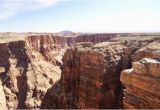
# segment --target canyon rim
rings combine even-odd
[[[0,96],[1,94],[0,103],[0,108],[5,109],[145,109],[158,109],[160,106],[160,96],[159,92],[160,76],[160,72],[159,68],[160,62],[160,34],[135,33],[129,34],[122,33],[104,34],[73,34],[76,36],[66,37],[60,34],[42,33],[23,33],[24,37],[16,37],[21,36],[17,33],[10,33],[10,35],[16,34],[16,36],[5,37],[1,37],[0,50]],[[4,36],[7,33],[3,33]]]

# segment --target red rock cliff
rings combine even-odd
[[[58,56],[58,53],[59,55],[61,50],[62,52],[62,50],[65,46],[65,39],[62,37],[50,35],[41,35],[37,36],[31,36],[27,37],[27,41],[29,46],[30,44],[32,48],[42,54],[46,60],[46,61],[50,61],[51,62],[55,64],[53,65],[58,65],[62,62],[57,61],[60,59],[55,59],[56,57],[54,56]]]
[[[63,39],[59,37],[51,36],[46,36],[40,35],[42,36],[31,36],[27,38],[26,37],[26,41],[17,41],[6,43],[1,43],[0,46],[0,76],[1,80],[0,87],[1,91],[0,94],[3,98],[0,98],[0,107],[4,108],[4,109],[8,108],[9,109],[25,108],[34,109],[41,108],[43,99],[45,96],[48,90],[58,82],[61,76],[61,71],[57,63],[57,61],[59,66],[60,64],[60,60],[59,60],[62,56]]]
[[[159,49],[159,43],[151,43],[154,39],[145,40],[141,41],[133,39],[129,40],[118,40],[114,42],[104,42],[116,36],[115,34],[96,34],[94,35],[83,35],[80,37],[67,39],[62,37],[51,35],[42,35],[30,36],[23,40],[6,43],[0,43],[0,108],[7,109],[17,109],[23,108],[34,109],[45,108],[43,109],[71,108],[85,108],[87,109],[110,108],[159,108],[160,100],[158,84],[159,84],[159,60],[160,56]],[[71,47],[64,54],[66,43]],[[124,70],[120,76],[121,70],[130,68],[132,66],[132,69]],[[80,43],[76,44],[76,42],[88,42],[86,43]],[[124,93],[124,97],[122,101],[122,92]],[[122,91],[122,90],[123,85],[125,89]],[[75,48],[71,45],[75,45]],[[63,56],[63,62],[61,60]],[[131,66],[131,61],[133,62]]]
[[[62,103],[62,108],[115,108],[119,108],[120,104],[118,100],[120,96],[120,84],[119,79],[120,71],[125,68],[127,68],[129,59],[130,50],[127,48],[121,45],[116,44],[116,43],[109,42],[105,42],[93,46],[93,44],[91,43],[85,43],[79,44],[74,48],[76,49],[71,49],[67,50],[63,59],[64,65],[63,63],[62,74],[62,92],[63,96],[65,96]]]
[[[83,34],[81,35],[80,35],[75,38],[75,42],[78,43],[83,42],[87,42],[98,43],[108,41],[108,40],[113,38],[116,37],[116,34]]]
[[[135,53],[135,55],[133,55],[134,62],[132,63],[133,67],[132,69],[122,71],[121,76],[121,81],[125,88],[123,91],[124,94],[123,103],[124,108],[129,109],[156,109],[160,108],[160,90],[159,86],[160,82],[160,52],[160,44],[158,43],[152,43],[147,46],[142,48]]]

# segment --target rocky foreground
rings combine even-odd
[[[131,69],[126,70],[122,71],[121,76],[121,78],[120,78],[125,87],[125,88],[123,91],[124,94],[123,103],[124,108],[134,109],[137,108],[142,109],[146,109],[150,108],[151,109],[156,108],[160,108],[160,86],[159,88],[160,80],[160,43],[152,43],[147,46],[137,51],[133,57],[134,61],[132,64],[133,65]]]
[[[160,108],[160,96],[159,92],[160,76],[160,40],[157,34],[154,36],[137,34],[100,34],[78,35],[78,37],[66,37],[50,34],[41,35],[31,35],[27,36],[23,39],[13,40],[9,40],[9,42],[5,42],[4,38],[0,45],[0,108],[5,109],[38,109],[42,108],[63,109],[76,108],[85,109],[112,108],[139,109],[148,108]]]

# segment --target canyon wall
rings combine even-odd
[[[136,79],[134,76],[134,71],[137,71],[136,73],[140,73],[145,74],[144,71],[148,71],[148,68],[154,69],[149,72],[157,76],[153,80],[158,82],[154,82],[155,88],[160,82],[156,80],[159,74],[159,66],[152,66],[147,68],[142,68],[148,63],[144,63],[142,66],[140,65],[135,66],[135,61],[141,62],[140,59],[144,58],[156,58],[160,58],[159,47],[160,47],[158,41],[155,42],[154,38],[152,39],[141,39],[137,40],[133,39],[129,40],[110,42],[106,42],[95,44],[90,42],[77,44],[74,48],[67,50],[63,58],[62,77],[62,91],[63,97],[60,102],[61,102],[60,108],[119,108],[150,108],[159,108],[158,104],[160,102],[159,98],[159,94],[155,93],[157,94],[153,97],[149,95],[154,95],[142,90],[138,91],[134,90],[134,83],[139,82],[137,85],[144,82],[143,76],[138,76]],[[150,87],[154,83],[145,83],[144,85],[148,87],[152,92],[152,87]],[[121,77],[121,82],[119,81],[120,77],[120,72],[125,69],[134,67],[132,69],[123,71]],[[124,73],[129,70],[128,74],[133,73],[130,77]],[[154,103],[153,98],[156,98],[155,104],[149,106],[148,104]],[[135,105],[130,104],[130,101],[132,100]],[[150,61],[158,61],[160,60],[151,59]],[[143,98],[146,97],[145,101],[141,98],[141,94]],[[131,96],[136,94],[136,98]],[[141,68],[145,70],[139,71]],[[141,78],[143,79],[140,81],[138,80]],[[121,89],[126,88],[124,91]],[[134,80],[130,80],[131,77]],[[120,50],[124,47],[125,49]],[[144,95],[148,95],[149,97],[145,96]],[[152,65],[159,64],[157,63]],[[129,77],[129,81],[127,78]],[[150,73],[145,73],[148,74]]]
[[[46,35],[27,36],[25,40],[11,41],[7,43],[0,43],[0,108],[7,109],[20,109],[24,108],[29,109],[55,109],[59,108],[64,109],[78,108],[83,109],[116,108],[123,108],[127,109],[132,108],[160,108],[160,96],[159,92],[160,76],[160,72],[159,68],[160,62],[160,46],[158,39],[145,39],[127,38],[115,39],[118,34],[90,34],[80,35],[77,37],[67,37],[67,38],[50,34]],[[108,41],[110,42],[103,42]]]
[[[75,42],[77,43],[84,42],[91,42],[95,44],[98,43],[104,42],[109,40],[115,37],[116,37],[117,34],[84,34],[80,35],[75,38]]]
[[[26,39],[26,40],[28,44],[28,45],[32,45],[29,47],[32,48],[34,50],[35,50],[43,55],[46,61],[48,61],[54,64],[55,65],[60,65],[61,61],[60,60],[62,59],[55,56],[62,56],[57,54],[60,54],[64,53],[65,43],[65,38],[59,36],[47,35],[41,35],[37,36],[28,36]]]
[[[140,49],[133,55],[133,58],[132,69],[130,69],[122,71],[120,80],[125,87],[125,88],[123,91],[124,95],[123,100],[123,104],[124,108],[131,109],[159,109],[160,107],[160,87],[159,89],[160,79],[160,43],[152,43]]]
[[[122,69],[128,68],[129,63],[130,49],[124,46],[111,42],[106,42],[94,45],[93,43],[83,43],[77,44],[75,48],[67,50],[63,58],[62,77],[62,93],[65,97],[65,103],[61,105],[67,105],[64,107],[71,108],[121,108],[121,102],[119,102],[119,98],[121,98],[120,93],[121,87],[119,79],[120,73]]]
[[[60,38],[55,36],[51,36],[47,35],[48,36],[33,36],[27,37],[25,41],[15,41],[7,43],[1,43],[0,46],[0,76],[1,80],[0,87],[1,91],[0,93],[2,97],[0,99],[0,106],[5,109],[10,109],[25,108],[32,109],[39,108],[41,107],[41,103],[47,92],[47,90],[51,88],[57,82],[58,82],[61,76],[61,71],[59,66],[61,62],[58,57],[59,57],[59,52],[64,51],[60,49],[64,46],[61,47],[61,43],[63,43],[63,39]],[[61,54],[64,52],[60,53]]]
[[[113,38],[118,36],[116,35],[118,34],[81,34],[79,35],[78,35],[74,37],[65,37],[65,40],[68,46],[73,46],[77,43],[86,42],[90,42],[94,43],[94,44],[108,41]]]
[[[63,93],[64,86],[62,82],[64,79],[60,80],[61,76],[61,69],[60,69],[62,62],[61,60],[67,43],[68,46],[75,45],[75,38],[66,38],[49,34],[46,35],[27,36],[25,40],[17,40],[4,43],[0,43],[0,73],[1,83],[0,87],[2,96],[5,96],[0,99],[0,102],[3,108],[13,109],[22,108],[49,108],[50,105],[48,103],[50,99],[52,107],[55,108],[59,108],[59,107],[63,108],[68,108],[64,103],[61,99],[65,98],[63,94],[56,96],[53,95]],[[91,38],[91,35],[88,39],[88,41],[96,41],[101,42],[105,39],[100,37]],[[86,42],[86,40],[80,40],[78,36],[78,42]],[[77,108],[78,106],[77,104],[75,107],[68,107],[70,108]],[[49,96],[54,96],[52,98]],[[79,97],[78,95],[77,93],[77,97]],[[52,104],[57,103],[59,104]],[[72,105],[74,104],[69,104]]]

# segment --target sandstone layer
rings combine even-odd
[[[125,88],[123,91],[124,94],[123,103],[124,108],[131,109],[159,109],[160,107],[160,86],[159,88],[160,80],[160,52],[160,47],[159,43],[152,43],[147,46],[137,51],[133,57],[133,59],[136,61],[132,63],[133,67],[134,68],[122,71],[120,79]]]

